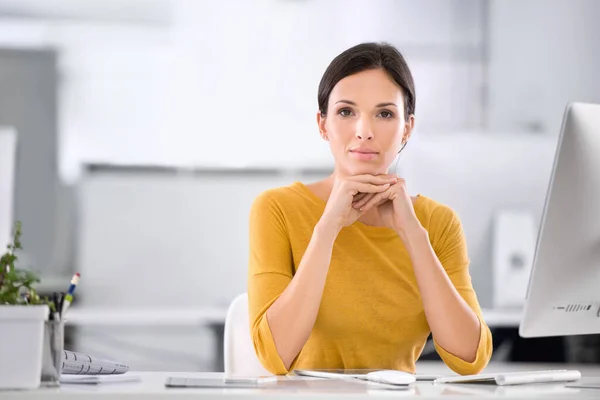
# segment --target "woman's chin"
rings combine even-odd
[[[365,163],[354,163],[345,166],[344,170],[347,170],[348,175],[352,176],[359,175],[376,175],[387,174],[387,169],[385,166],[369,164]]]

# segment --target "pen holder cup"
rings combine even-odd
[[[43,347],[41,381],[41,386],[59,386],[63,361],[64,339],[64,322],[61,320],[49,320],[45,322]]]

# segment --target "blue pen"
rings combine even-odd
[[[61,313],[61,315],[64,319],[64,314],[65,314],[73,299],[73,294],[78,283],[80,278],[80,273],[76,273],[73,277],[71,281],[71,283],[67,292],[63,299],[63,303]]]

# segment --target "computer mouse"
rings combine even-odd
[[[381,370],[368,373],[366,377],[369,381],[388,384],[397,385],[408,385],[413,383],[416,381],[416,377],[410,373],[397,370]]]

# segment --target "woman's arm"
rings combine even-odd
[[[437,351],[448,366],[460,374],[474,374],[483,369],[491,357],[492,347],[491,334],[481,315],[481,310],[471,283],[466,242],[460,221],[452,209],[443,205],[436,206],[429,217],[429,231],[424,228],[416,214],[413,203],[406,189],[405,181],[399,177],[396,183],[387,190],[372,197],[367,201],[358,201],[354,206],[363,210],[378,206],[380,216],[386,225],[397,232],[409,254],[422,300],[425,314],[433,336]]]
[[[425,314],[433,336],[437,343],[450,353],[469,363],[474,362],[479,348],[481,327],[479,319],[476,314],[458,292],[434,251],[429,239],[427,231],[422,227],[418,227],[400,235],[409,253],[417,282],[421,295]]]
[[[315,323],[320,305],[332,254],[333,244],[338,233],[337,231],[321,224],[317,224],[313,232],[310,242],[293,279],[280,296],[267,311],[267,319],[278,352],[287,370],[303,347],[308,339]]]

